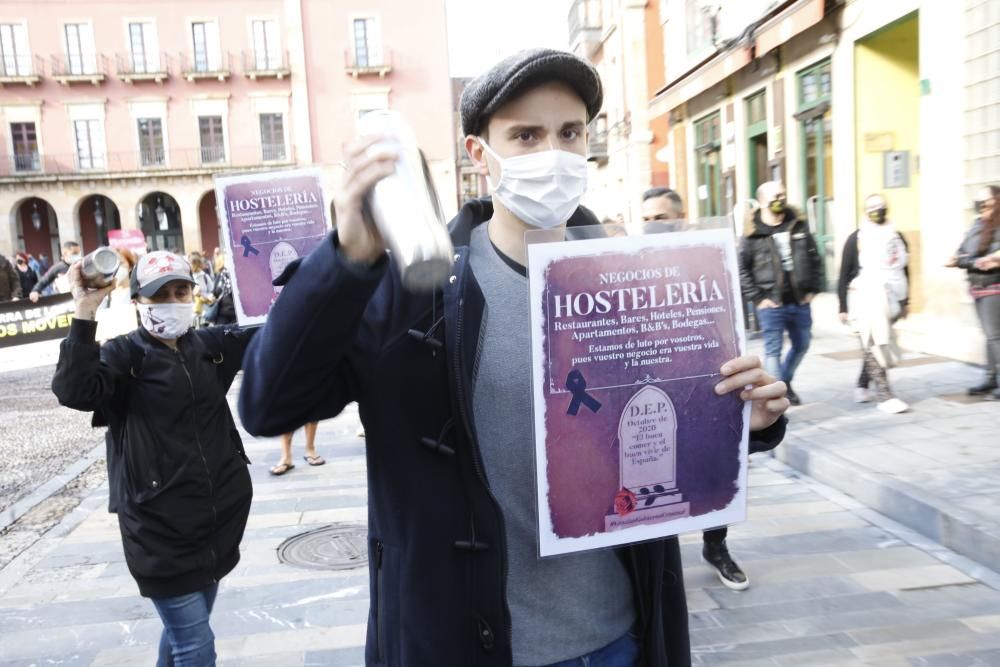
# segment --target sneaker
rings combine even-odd
[[[972,396],[981,396],[988,395],[994,392],[998,389],[998,383],[994,380],[987,380],[979,385],[972,387],[967,390],[967,395]]]
[[[707,564],[714,568],[722,584],[728,588],[735,591],[745,590],[749,585],[749,579],[729,554],[725,541],[715,543],[704,543],[702,557]]]
[[[899,414],[907,411],[909,408],[908,404],[897,398],[893,398],[882,402],[877,405],[877,409],[888,414]]]
[[[801,405],[801,400],[800,398],[791,387],[790,383],[787,384],[786,397],[792,406],[797,406]]]
[[[864,387],[856,387],[854,391],[854,403],[867,403],[871,401],[871,397],[870,393],[868,389]]]

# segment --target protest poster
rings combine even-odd
[[[713,389],[721,378],[721,364],[745,352],[745,342],[734,237],[728,229],[530,244],[528,249],[539,550],[541,557],[630,543],[729,524],[745,519],[749,406],[735,394],[719,397]]]
[[[215,177],[216,195],[227,254],[226,262],[232,278],[233,294],[239,325],[244,326],[263,324],[281,289],[271,284],[292,261],[305,256],[323,240],[329,231],[328,217],[322,189],[322,171],[308,168]]]
[[[75,307],[71,293],[40,297],[35,304],[27,299],[0,303],[0,348],[62,338],[66,336],[69,330]]]
[[[108,237],[109,247],[116,249],[125,249],[129,250],[138,256],[140,256],[146,253],[146,242],[143,231],[136,229],[130,229],[126,230],[116,229],[114,230],[108,230]]]

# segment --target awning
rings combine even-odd
[[[824,15],[825,0],[798,0],[762,24],[755,33],[754,49],[744,46],[717,55],[698,67],[672,82],[660,91],[650,103],[650,117],[654,118],[667,113],[712,87],[751,62],[751,53],[755,52],[759,56],[765,54],[821,21]]]

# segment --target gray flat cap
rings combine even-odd
[[[549,81],[561,81],[572,87],[580,96],[587,108],[588,121],[592,120],[600,110],[603,100],[602,84],[595,68],[588,62],[569,52],[543,48],[522,51],[499,62],[490,70],[469,83],[462,94],[460,109],[463,132],[467,135],[476,135],[480,133],[491,115],[506,102],[536,85]]]

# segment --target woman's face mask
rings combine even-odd
[[[505,158],[501,158],[483,139],[479,138],[481,145],[500,165],[501,177],[495,185],[490,183],[494,196],[514,215],[525,224],[542,229],[551,229],[565,223],[578,207],[587,185],[587,165],[585,156],[561,150],[549,150]]]
[[[137,303],[141,324],[149,333],[158,338],[170,340],[177,340],[190,329],[193,322],[194,312],[192,303]]]

